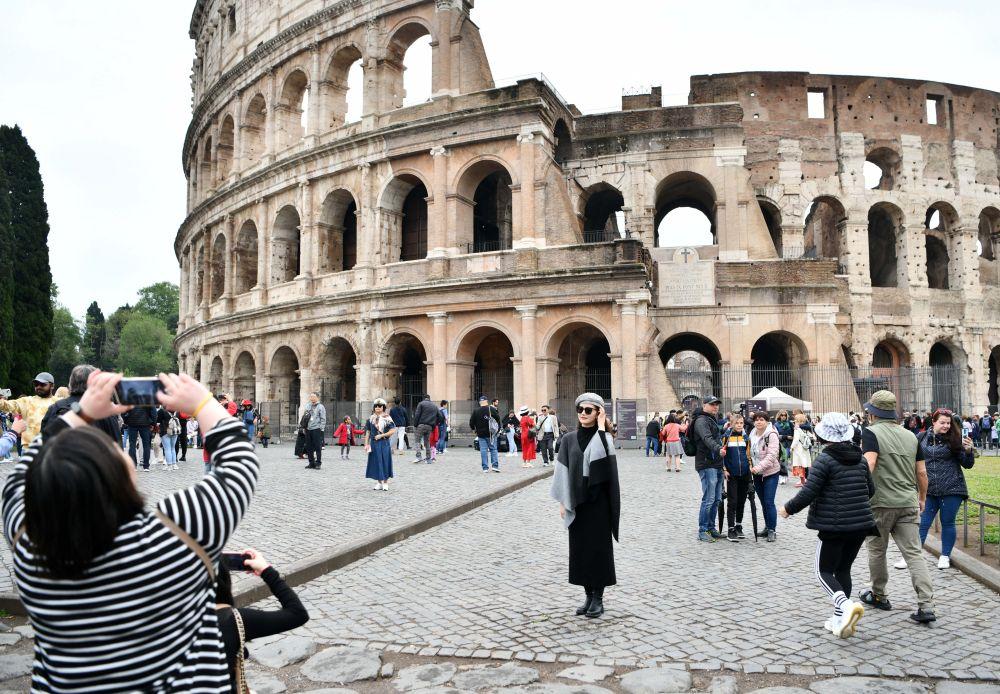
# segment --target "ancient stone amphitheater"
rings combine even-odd
[[[730,407],[771,385],[812,403],[815,410],[852,409],[874,388],[897,389],[902,409],[944,404],[969,412],[997,404],[997,368],[1000,361],[1000,262],[994,256],[1000,225],[998,134],[1000,95],[983,89],[905,79],[783,72],[692,76],[688,105],[663,107],[659,90],[623,96],[621,111],[583,115],[542,77],[495,84],[469,0],[197,0],[189,31],[194,40],[193,115],[182,150],[189,209],[174,243],[181,270],[180,367],[218,388],[259,401],[285,426],[308,391],[318,391],[340,416],[377,396],[448,399],[459,424],[479,391],[501,398],[505,407],[555,402],[567,416],[572,397],[587,387],[619,402],[622,419],[676,406],[685,398],[715,389]],[[430,98],[404,105],[410,46],[429,37]],[[663,230],[672,213],[685,208],[706,220],[703,240]]]

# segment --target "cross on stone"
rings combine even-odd
[[[689,262],[687,256],[694,255],[694,251],[688,248],[684,248],[680,253],[684,258],[684,263],[686,264]]]

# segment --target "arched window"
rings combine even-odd
[[[513,218],[512,179],[506,168],[496,161],[484,160],[473,165],[463,174],[458,186],[461,203],[459,211],[459,228],[468,229],[473,241],[467,248],[470,253],[488,252],[510,249],[512,245],[512,222]],[[467,200],[472,200],[471,209],[468,204]]]
[[[337,337],[331,340],[324,348],[320,376],[320,389],[321,399],[326,402],[352,402],[356,400],[356,371],[357,359],[354,349],[346,339]]]
[[[353,268],[356,263],[357,243],[357,208],[352,194],[344,188],[329,193],[323,203],[319,225],[320,231],[320,266],[322,272],[339,272]]]
[[[390,101],[389,108],[397,108],[426,102],[432,95],[432,49],[429,31],[424,25],[417,22],[410,22],[397,29],[390,40],[387,50],[386,76],[388,84],[387,94]]]
[[[585,243],[597,243],[609,241],[622,236],[624,231],[624,215],[622,211],[624,204],[624,199],[621,192],[608,184],[600,183],[591,187],[587,196],[584,211],[584,226],[583,230]]]
[[[981,212],[979,218],[977,248],[978,254],[982,259],[992,261],[996,259],[996,242],[997,234],[1000,233],[1000,210],[994,207],[988,207]]]
[[[379,206],[386,234],[385,238],[387,247],[383,256],[385,262],[411,261],[426,258],[427,252],[429,220],[427,199],[428,193],[426,186],[420,178],[410,173],[403,173],[394,177],[386,187],[381,195]]]
[[[364,77],[363,70],[363,57],[361,52],[355,45],[347,45],[335,52],[326,73],[324,105],[326,115],[325,121],[328,128],[334,129],[360,119],[362,114]]]
[[[234,136],[235,130],[233,117],[227,115],[223,120],[220,131],[220,137],[216,156],[218,172],[218,179],[220,183],[225,181],[228,177],[230,173],[234,151]]]
[[[212,246],[211,263],[211,277],[210,302],[214,302],[220,299],[224,293],[227,256],[225,236],[221,233],[216,236]]]
[[[721,355],[718,347],[708,338],[698,333],[682,333],[673,336],[664,342],[659,349],[660,360],[666,372],[667,379],[674,391],[676,398],[687,407],[693,402],[692,407],[699,405],[702,397],[709,392],[723,398],[732,397],[722,391]]]
[[[758,198],[758,204],[768,230],[769,235],[771,239],[778,257],[783,257],[783,241],[781,223],[781,211],[774,203],[766,199]],[[808,240],[806,244],[807,249],[805,253],[806,257],[815,257],[808,255]]]
[[[227,15],[227,34],[230,39],[235,36],[237,30],[236,17],[236,10],[235,6],[230,6]]]
[[[928,287],[932,289],[948,289],[951,285],[950,279],[951,270],[949,260],[949,235],[957,223],[958,216],[953,207],[946,203],[938,202],[928,208],[925,217],[925,231],[926,265]]]
[[[751,351],[752,366],[751,370],[752,390],[755,394],[766,388],[775,387],[796,398],[802,398],[801,366],[807,361],[807,353],[804,344],[797,338],[784,332],[771,332],[758,339]]]
[[[243,153],[242,158],[247,167],[255,165],[264,154],[267,111],[265,99],[261,94],[257,94],[251,100],[249,104],[241,126],[242,145]]]
[[[357,214],[357,204],[352,200],[345,213],[344,221],[343,244],[343,263],[342,270],[352,270],[357,264],[358,245]]]
[[[599,394],[607,401],[612,400],[612,375],[610,354],[611,349],[607,339],[599,330],[592,326],[586,324],[573,326],[567,331],[558,349],[558,370],[556,376],[556,397],[559,402],[572,402],[580,392],[593,392]]]
[[[272,390],[269,398],[278,404],[279,410],[279,423],[282,429],[286,427],[290,430],[297,428],[298,412],[301,402],[301,383],[299,362],[293,350],[286,346],[282,346],[273,355],[268,373],[270,377]],[[276,422],[272,418],[271,425],[276,428]]]
[[[291,281],[301,273],[300,264],[300,218],[295,208],[289,205],[282,208],[276,216],[271,237],[272,248],[271,261],[271,283],[276,284]]]
[[[815,199],[811,205],[806,215],[804,230],[804,257],[821,257],[839,259],[841,254],[841,238],[843,226],[846,221],[846,213],[842,205],[836,198],[824,196]]]
[[[278,129],[282,148],[291,147],[299,143],[307,131],[308,103],[308,94],[309,86],[308,79],[302,70],[294,70],[285,80],[278,105],[279,116]]]
[[[204,141],[203,152],[201,163],[201,170],[199,179],[203,187],[202,194],[206,196],[214,186],[213,159],[214,154],[212,137],[208,136]]]
[[[234,267],[234,294],[242,294],[248,292],[258,284],[258,231],[253,221],[247,220],[243,224],[237,234],[233,257]]]
[[[403,203],[402,209],[401,232],[402,239],[400,261],[407,261],[423,259],[427,257],[428,225],[427,191],[422,183],[418,183],[409,192]]]
[[[881,147],[874,149],[867,155],[863,170],[865,189],[892,190],[896,188],[901,168],[901,159],[898,153],[889,148]]]
[[[692,172],[679,172],[669,176],[657,186],[654,225],[656,229],[656,245],[661,247],[694,246],[714,245],[715,241],[715,206],[716,198],[713,187],[705,178]]]
[[[555,148],[554,156],[556,163],[561,165],[571,158],[573,148],[571,134],[569,128],[563,120],[559,118],[554,126]]]
[[[900,211],[892,205],[881,203],[869,209],[868,224],[869,265],[872,287],[899,287],[897,252],[898,235],[902,232],[902,216]]]

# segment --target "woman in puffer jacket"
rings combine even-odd
[[[756,493],[761,503],[766,529],[758,533],[758,537],[766,537],[768,542],[774,542],[776,538],[777,512],[775,502],[780,469],[779,456],[779,435],[770,422],[767,412],[756,412],[752,416],[754,426],[749,438],[750,457],[752,462],[751,470]]]
[[[810,506],[806,526],[817,531],[819,542],[816,555],[816,572],[821,584],[833,601],[834,613],[824,626],[836,636],[844,638],[854,635],[858,621],[865,614],[862,605],[850,599],[852,587],[851,568],[866,537],[878,534],[870,504],[875,488],[869,468],[859,447],[853,443],[854,428],[843,413],[827,413],[815,428],[816,437],[826,445],[813,464],[804,488],[780,510],[780,516],[786,518]]]

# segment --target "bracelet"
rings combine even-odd
[[[192,417],[196,418],[202,409],[213,399],[211,394],[207,394],[204,398],[192,413]]]

